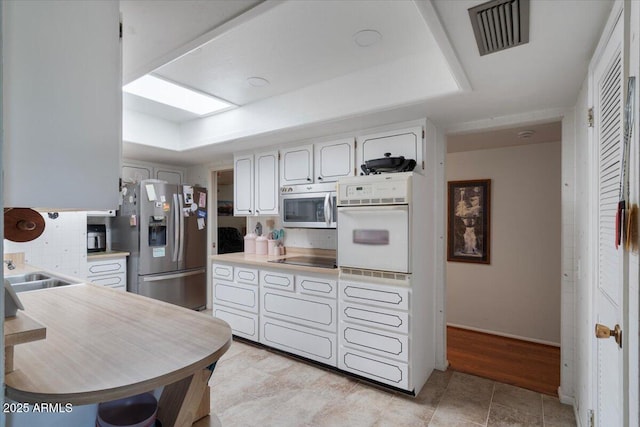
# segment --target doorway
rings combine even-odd
[[[562,175],[561,156],[562,125],[558,119],[547,123],[526,124],[503,128],[447,135],[446,181],[491,180],[489,207],[488,247],[489,263],[467,262],[459,257],[447,261],[447,308],[447,356],[452,369],[461,371],[540,392],[557,396],[560,383],[561,303],[561,236],[562,228],[561,207]],[[448,219],[451,224],[456,219],[454,212]]]
[[[246,233],[246,218],[233,216],[234,206],[234,173],[232,169],[230,170],[223,170],[214,172],[217,178],[216,192],[217,196],[217,254],[244,252],[244,242],[243,237]]]

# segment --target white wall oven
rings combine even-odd
[[[411,238],[410,225],[411,221],[409,207],[411,191],[410,173],[397,173],[351,178],[339,181],[338,190],[338,266],[343,267],[403,273],[411,273],[410,257]]]
[[[286,186],[281,188],[280,207],[282,225],[285,227],[298,228],[319,228],[336,229],[336,183],[323,183],[317,184]]]

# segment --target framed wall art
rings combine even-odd
[[[480,180],[454,181],[448,181],[448,190],[447,203],[448,207],[447,220],[447,261],[490,264],[490,221],[491,179],[482,179]]]

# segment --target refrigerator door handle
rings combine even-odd
[[[173,225],[174,231],[174,239],[172,259],[174,262],[178,261],[178,250],[179,252],[178,246],[180,238],[179,221],[180,210],[179,208],[178,195],[173,193],[174,217]]]
[[[177,195],[179,202],[179,210],[178,214],[179,218],[179,224],[180,228],[179,233],[180,235],[179,240],[178,257],[178,261],[182,261],[184,256],[184,250],[185,230],[184,211],[184,207],[183,198],[181,194]]]
[[[194,275],[198,275],[206,272],[206,269],[199,269],[197,270],[191,271],[183,273],[170,274],[158,276],[142,277],[142,281],[146,282],[161,281],[171,279],[186,277]]]

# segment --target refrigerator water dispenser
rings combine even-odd
[[[148,245],[151,247],[155,247],[166,246],[167,240],[167,221],[165,216],[151,216],[149,221]]]

